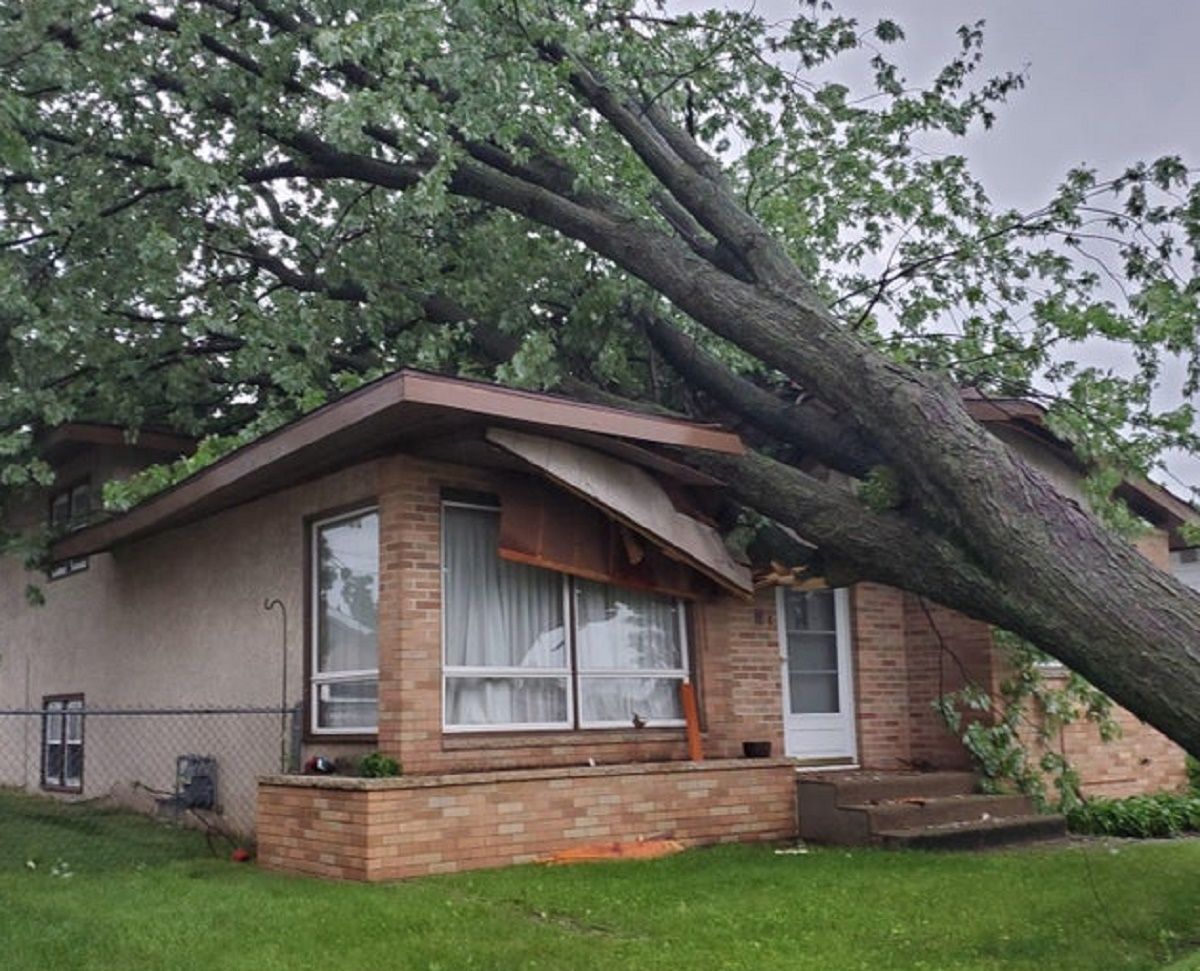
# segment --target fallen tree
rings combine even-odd
[[[961,403],[960,384],[999,394],[1031,394],[1047,378],[1068,386],[1058,420],[1099,468],[1142,471],[1165,446],[1192,446],[1189,412],[1153,413],[1149,395],[1163,354],[1193,351],[1196,287],[1179,276],[1179,233],[1194,246],[1199,208],[1176,159],[1132,169],[1109,185],[1076,171],[1043,212],[995,213],[959,159],[924,159],[912,143],[926,129],[956,134],[983,123],[1022,79],[1009,75],[967,88],[980,57],[978,28],[962,28],[960,52],[925,91],[912,93],[878,52],[869,61],[882,107],[856,105],[843,86],[818,80],[831,57],[899,39],[890,21],[869,31],[809,8],[785,29],[730,12],[674,18],[651,3],[466,0],[395,5],[207,0],[165,8],[4,5],[4,176],[5,480],[14,488],[43,473],[29,446],[36,429],[76,415],[246,437],[398,363],[493,373],[501,379],[628,397],[743,423],[756,449],[742,459],[693,458],[728,481],[737,500],[815,543],[831,577],[885,581],[1025,636],[1194,753],[1200,750],[1200,596],[1168,577],[975,422]],[[1065,364],[1062,349],[1096,334],[1132,345],[1139,370],[1131,380]],[[1086,242],[1112,243],[1132,293],[1124,309],[1104,299]],[[861,483],[854,489],[819,472],[831,468]]]

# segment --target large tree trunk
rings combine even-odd
[[[635,224],[581,219],[535,188],[485,182],[470,193],[522,213],[583,241],[647,282],[690,316],[814,392],[878,447],[906,489],[900,512],[946,539],[956,551],[957,566],[931,576],[920,561],[924,549],[886,549],[887,537],[852,536],[843,528],[820,527],[805,515],[806,505],[784,503],[781,482],[753,497],[756,506],[870,576],[921,593],[969,615],[1023,635],[1193,753],[1200,752],[1200,596],[1160,570],[1126,542],[1114,536],[972,419],[952,386],[936,376],[917,373],[882,356],[846,330],[817,302],[798,271],[790,281],[751,284],[723,273],[666,237],[651,235]],[[749,499],[749,479],[742,474],[731,481]],[[875,545],[876,567],[861,549],[864,540]]]
[[[819,545],[826,558],[865,576],[924,594],[949,606],[1027,637],[1191,751],[1200,755],[1200,597],[1157,569],[1126,543],[1114,537],[974,421],[944,379],[902,366],[873,350],[831,314],[778,241],[746,211],[712,159],[653,102],[638,104],[631,94],[614,88],[552,40],[530,38],[531,49],[567,78],[583,110],[602,116],[656,178],[661,197],[645,200],[667,216],[671,229],[638,215],[579,180],[530,134],[524,160],[460,135],[462,154],[447,182],[449,192],[513,212],[580,242],[642,282],[685,314],[816,395],[826,412],[817,418],[748,398],[739,406],[772,437],[859,474],[877,459],[891,470],[903,493],[894,510],[873,510],[851,494],[759,454],[721,468],[741,498]],[[402,192],[426,178],[437,159],[395,159],[397,141],[387,129],[369,124],[362,131],[381,145],[380,153],[344,150],[315,132],[260,126],[258,133],[291,159],[287,175],[319,180],[338,177]],[[192,81],[155,69],[145,80],[158,89],[185,96]],[[237,107],[218,92],[194,99],[206,111],[238,122]],[[224,61],[260,79],[268,77],[247,54],[232,57],[209,44]],[[336,68],[352,85],[371,86],[371,73],[343,63]],[[414,73],[396,81],[420,86],[429,97],[454,97]],[[307,35],[298,20],[269,18],[271,29]],[[174,21],[142,17],[140,27],[174,34]],[[285,82],[279,92],[299,97]]]

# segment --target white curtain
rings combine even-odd
[[[620,588],[588,581],[576,581],[577,641],[580,671],[680,670],[684,667],[678,615],[679,606],[675,600],[649,593]]]
[[[679,618],[680,607],[677,601],[650,593],[625,589],[587,581],[576,581],[576,641],[580,674],[581,720],[586,724],[632,724],[635,717],[648,722],[677,720],[682,716],[678,688],[686,667]]]
[[[568,662],[563,614],[563,577],[556,573],[502,560],[498,554],[499,516],[492,510],[446,506],[444,518],[444,602],[446,686],[446,724],[454,726],[520,724],[568,724],[567,677]]]

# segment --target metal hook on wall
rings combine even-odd
[[[280,707],[281,712],[280,741],[280,773],[286,773],[288,765],[287,753],[288,731],[288,622],[286,605],[278,598],[264,598],[263,609],[268,612],[277,607],[282,615],[281,672],[281,684]]]

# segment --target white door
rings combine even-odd
[[[780,587],[778,593],[778,625],[780,633],[783,670],[785,737],[785,754],[792,758],[850,762],[856,759],[856,749],[850,643],[849,596],[845,589],[820,589],[801,591]]]

